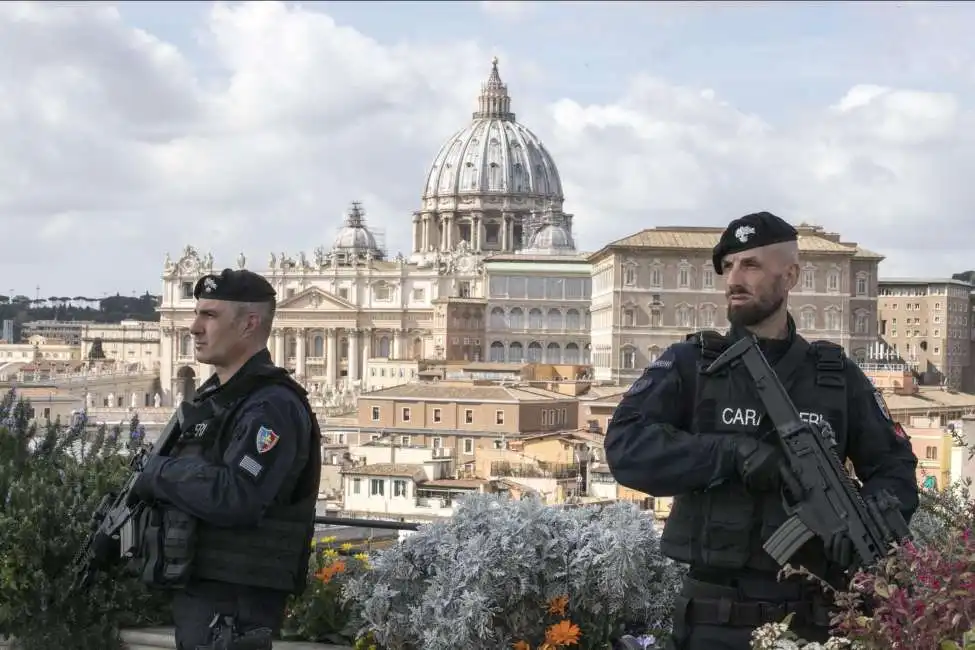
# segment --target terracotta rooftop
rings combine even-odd
[[[442,381],[435,383],[422,383],[406,384],[361,394],[360,399],[419,401],[436,400],[440,401],[508,403],[562,401],[572,401],[572,397],[538,388],[526,386],[510,387],[494,385],[477,385],[465,382],[452,382]]]
[[[383,463],[370,464],[344,468],[341,473],[352,475],[375,476],[406,477],[411,478],[423,471],[423,466],[419,464]]]

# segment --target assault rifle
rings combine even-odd
[[[154,444],[141,447],[131,455],[129,466],[132,473],[118,492],[110,492],[104,496],[95,510],[90,521],[90,533],[73,558],[71,567],[74,577],[69,593],[86,588],[97,570],[105,569],[119,559],[131,556],[135,549],[133,529],[146,505],[140,502],[128,506],[131,490],[151,457],[168,455],[179,437],[181,424],[190,405],[184,401],[177,409]]]
[[[892,544],[910,538],[910,532],[894,498],[884,493],[863,498],[833,450],[822,435],[824,425],[804,421],[752,335],[735,342],[704,371],[706,375],[743,363],[753,380],[760,399],[777,433],[776,438],[784,455],[783,480],[783,506],[789,518],[764,544],[765,551],[781,565],[785,565],[802,546],[816,535],[827,543],[837,534],[845,534],[850,539],[862,566],[870,566],[887,555]]]

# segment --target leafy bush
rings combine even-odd
[[[327,537],[312,542],[314,550],[309,567],[309,582],[302,594],[289,600],[282,637],[286,639],[346,645],[352,645],[356,640],[359,621],[354,606],[342,597],[343,587],[354,577],[360,575],[370,568],[367,553],[355,553],[351,544],[343,544],[337,550],[334,537]]]
[[[908,648],[929,648],[941,650],[975,650],[975,506],[968,484],[959,484],[941,491],[922,490],[920,508],[911,523],[913,540],[896,548],[888,558],[869,571],[859,571],[853,577],[846,592],[833,593],[839,612],[832,622],[835,636],[828,648],[850,647],[856,650],[894,650]],[[801,641],[788,631],[787,624],[766,625],[755,633],[753,647],[757,650],[792,646],[774,644],[784,640]],[[816,644],[797,645],[793,647],[811,650],[820,647]]]
[[[127,463],[102,430],[93,436],[84,434],[84,422],[70,429],[56,422],[40,430],[29,423],[30,404],[9,392],[0,402],[0,635],[13,637],[21,650],[49,650],[54,647],[69,650],[106,650],[119,647],[118,632],[119,627],[161,623],[156,617],[168,611],[157,595],[152,595],[134,579],[120,576],[120,568],[98,576],[84,593],[68,596],[68,587],[73,577],[68,569],[75,552],[87,534],[90,515],[106,490],[118,487],[127,475]]]
[[[542,643],[548,627],[545,616],[552,602],[564,602],[564,619],[579,628],[579,649],[603,648],[622,633],[653,634],[663,642],[669,627],[674,597],[679,589],[684,570],[662,556],[651,516],[622,501],[604,507],[554,508],[532,499],[514,501],[486,495],[469,495],[452,518],[425,525],[394,547],[378,552],[370,570],[349,580],[343,594],[362,611],[363,630],[373,635],[378,644],[391,650],[489,650],[512,647],[516,642]]]

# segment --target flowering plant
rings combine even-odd
[[[975,534],[975,504],[966,483],[941,491],[926,489],[921,492],[921,506],[912,523],[913,540],[897,546],[887,558],[871,569],[857,571],[845,592],[832,591],[839,613],[833,618],[833,633],[841,636],[831,640],[824,648],[848,647],[854,650],[894,650],[910,648],[930,648],[940,650],[975,650]],[[798,640],[789,630],[787,621],[764,626],[754,633],[753,650],[796,647],[811,650],[821,647],[817,644],[798,645]]]
[[[357,616],[353,606],[342,598],[342,589],[349,579],[368,570],[370,565],[368,555],[364,553],[357,553],[351,544],[343,544],[336,549],[336,537],[326,537],[312,542],[313,551],[309,569],[310,574],[308,586],[301,595],[290,599],[286,614],[283,638],[351,645],[356,637]]]
[[[375,554],[372,569],[348,581],[344,594],[360,606],[365,630],[389,650],[493,650],[557,635],[541,643],[574,639],[580,650],[605,650],[613,640],[631,629],[659,629],[658,638],[666,635],[675,596],[684,570],[662,556],[652,516],[623,501],[602,507],[559,508],[545,505],[534,499],[515,500],[480,494],[467,496],[451,518],[427,524],[395,546]],[[542,607],[560,618],[554,631],[538,613]]]

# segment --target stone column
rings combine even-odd
[[[362,338],[362,365],[359,366],[360,370],[359,371],[362,375],[362,385],[365,386],[368,375],[369,360],[372,355],[372,336],[373,330],[369,329],[364,329],[360,335]]]
[[[454,245],[454,238],[455,216],[455,212],[447,212],[445,215],[445,233],[444,237],[445,241],[445,250],[451,250]]]
[[[420,231],[420,215],[415,214],[412,221],[413,225],[412,230],[412,248],[413,252],[418,252],[421,250]]]
[[[360,351],[359,346],[359,330],[354,328],[347,330],[348,338],[348,367],[347,380],[350,382],[359,378],[359,366],[358,359]]]
[[[281,328],[276,328],[273,330],[274,348],[274,364],[280,367],[284,367],[285,363],[284,334],[284,330]]]
[[[423,214],[421,217],[421,248],[422,252],[428,252],[430,241],[430,219],[428,214]]]
[[[305,328],[298,328],[296,331],[297,343],[296,348],[296,367],[295,374],[299,377],[304,378],[306,374],[306,340],[307,334]]]
[[[482,241],[482,234],[481,230],[483,226],[483,218],[482,213],[474,213],[472,220],[472,230],[471,234],[473,249],[478,252],[481,251]]]
[[[329,327],[326,331],[326,381],[328,385],[334,387],[337,383],[339,358],[338,357],[338,329]]]
[[[512,223],[513,221],[511,213],[504,213],[502,217],[501,229],[502,243],[502,250],[506,252],[511,252],[513,248],[511,240]]]
[[[401,334],[402,330],[397,329],[392,331],[392,335],[391,358],[397,360],[402,359],[402,336]]]

